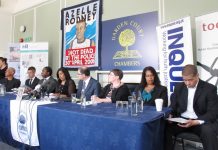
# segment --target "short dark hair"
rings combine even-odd
[[[80,73],[85,75],[86,76],[90,76],[90,71],[88,67],[80,67],[79,69]]]
[[[123,71],[119,69],[113,69],[109,72],[113,72],[115,76],[118,76],[120,80],[123,78]]]
[[[189,64],[185,66],[184,67],[182,71],[182,76],[186,76],[190,75],[195,76],[198,74],[198,71],[196,66],[191,64]]]
[[[145,77],[146,75],[146,71],[150,71],[154,76],[154,85],[156,86],[160,86],[160,80],[156,71],[152,66],[149,66],[144,68],[142,73],[141,80],[140,84],[144,87],[147,86],[147,82]]]
[[[48,72],[51,77],[52,73],[52,68],[48,66],[44,67],[44,69]]]
[[[36,68],[32,66],[27,69],[30,70],[31,70],[35,72],[36,70]]]

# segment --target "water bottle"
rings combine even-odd
[[[86,108],[86,97],[84,97],[86,96],[82,97],[81,101],[82,99],[81,103],[81,106],[82,108]]]
[[[0,84],[0,96],[5,96],[6,90],[5,86],[2,84]]]

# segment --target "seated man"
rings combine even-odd
[[[0,84],[1,84],[5,85],[6,89],[6,92],[8,92],[12,91],[13,88],[17,88],[20,87],[21,81],[15,78],[14,79],[15,69],[11,67],[10,67],[6,70],[5,74],[5,78],[4,78],[0,80]]]
[[[173,150],[173,146],[172,137],[182,132],[189,132],[193,133],[197,135],[201,138],[204,150],[217,150],[218,148],[217,146],[216,129],[218,126],[216,122],[217,112],[217,104],[218,100],[217,93],[217,88],[213,85],[199,79],[198,72],[196,66],[192,65],[186,65],[182,71],[182,75],[184,82],[180,83],[175,87],[174,92],[171,97],[171,103],[170,107],[172,108],[172,112],[170,117],[179,117],[186,118],[187,122],[183,124],[171,122],[168,122],[166,129],[166,135],[165,150]]]
[[[94,95],[98,96],[100,94],[101,86],[99,82],[90,76],[90,70],[86,67],[82,67],[78,69],[78,74],[77,72],[78,77],[80,80],[78,84],[77,94],[77,98],[82,98],[80,97],[84,94],[86,98],[87,101],[91,100],[91,96]]]
[[[44,78],[40,80],[39,83],[40,87],[42,91],[48,93],[48,94],[51,93],[55,93],[56,86],[58,85],[57,81],[52,77],[52,68],[48,66],[46,67],[44,67],[41,73],[41,76]],[[38,86],[34,87],[37,88],[38,88]]]
[[[25,82],[25,85],[31,89],[31,90],[34,89],[35,89],[35,87],[39,82],[40,81],[35,75],[36,71],[35,67],[31,66],[33,67],[29,67],[27,72],[28,74],[29,80],[28,78]]]

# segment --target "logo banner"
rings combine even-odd
[[[43,105],[52,103],[54,102],[44,101],[38,101],[18,100],[11,100],[10,103],[10,110],[11,132],[13,139],[22,143],[32,146],[39,146],[39,143],[37,129],[37,106],[39,105]]]
[[[124,70],[141,70],[147,66],[152,66],[156,69],[158,69],[158,51],[157,42],[156,27],[158,23],[158,16],[156,11],[142,14],[115,19],[112,20],[104,21],[102,27],[102,31],[101,62],[102,70],[109,70],[117,68]]]
[[[78,5],[72,7],[64,8],[61,12],[62,27],[61,25],[62,33],[62,66],[68,68],[77,68],[81,66],[96,67],[98,67],[99,64],[98,55],[99,29],[99,19],[100,1],[99,0],[95,1],[88,2]]]
[[[218,86],[218,39],[217,41],[218,33],[218,12],[213,12],[215,13],[212,13],[201,16],[195,18],[196,28],[196,38],[197,58],[197,62],[199,74],[201,79],[206,81],[217,86]]]
[[[161,25],[157,27],[158,42],[159,48],[159,62],[160,78],[162,85],[163,85],[167,86],[168,90],[168,95],[170,96],[174,89],[174,87],[177,83],[182,81],[182,74],[181,74],[183,67],[187,64],[193,64],[193,56],[192,41],[191,30],[190,17],[187,17],[180,19],[164,24]]]

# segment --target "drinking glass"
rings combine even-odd
[[[137,103],[138,108],[138,112],[143,112],[143,108],[144,108],[143,104],[143,100],[142,99],[138,99],[137,101],[138,105]]]
[[[74,103],[76,102],[76,93],[72,93],[71,96],[71,102]]]
[[[132,100],[131,103],[131,116],[137,116],[138,111],[137,102],[136,100]]]
[[[96,106],[97,105],[96,98],[97,100],[97,96],[96,95],[92,95],[91,98],[92,105]]]
[[[128,100],[129,108],[131,107],[131,101],[133,100],[133,96],[128,96]]]

